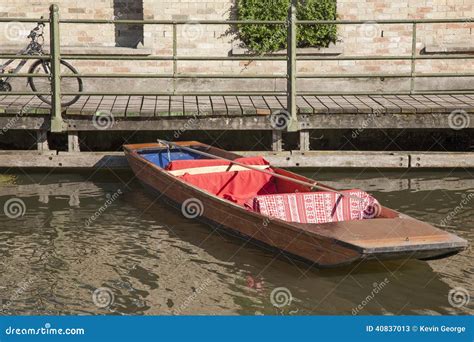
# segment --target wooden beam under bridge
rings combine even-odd
[[[368,169],[372,168],[397,169],[464,168],[474,168],[474,153],[450,152],[390,152],[368,151],[311,151],[307,152],[293,151],[270,152],[265,151],[236,152],[247,156],[262,155],[275,166],[293,168],[361,168]],[[0,151],[0,168],[21,168],[74,169],[128,169],[128,165],[123,152],[68,152],[46,151],[42,152],[36,151]]]

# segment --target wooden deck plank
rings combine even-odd
[[[113,115],[112,109],[116,98],[116,96],[104,96],[104,97],[100,103],[99,108],[98,106],[97,111],[98,113],[111,114]]]
[[[344,109],[338,104],[328,96],[317,96],[318,100],[319,100],[328,108],[328,112],[333,114],[342,113],[344,112]]]
[[[226,104],[223,96],[211,96],[210,98],[211,100],[213,115],[227,115],[228,113]]]
[[[140,116],[149,117],[153,117],[155,116],[156,96],[144,96],[143,99],[142,105],[141,107]]]
[[[17,114],[22,107],[23,107],[25,103],[24,102],[23,96],[17,95],[15,95],[14,98],[9,101],[4,108],[4,113],[9,114]]]
[[[461,101],[469,106],[470,107],[464,109],[468,112],[474,112],[474,99],[469,97],[465,95],[453,95],[455,98]]]
[[[287,97],[285,96],[276,96],[276,97],[280,104],[283,109],[287,109]],[[298,101],[297,104],[298,105]],[[298,108],[298,106],[296,107]]]
[[[66,115],[80,115],[85,103],[87,103],[89,96],[81,96],[76,103],[66,108]]]
[[[171,116],[184,116],[184,100],[183,96],[172,96],[170,97],[169,114]]]
[[[91,115],[95,115],[98,111],[98,109],[102,100],[104,96],[90,96],[81,111],[80,115],[86,115],[90,116]]]
[[[414,109],[414,113],[431,113],[431,108],[427,107],[422,103],[417,100],[410,95],[397,95],[397,98],[405,103],[409,106],[413,107]]]
[[[125,112],[126,117],[137,117],[141,115],[141,110],[144,97],[142,96],[131,96],[126,109],[126,114]]]
[[[345,99],[344,96],[330,96],[331,100],[332,100],[336,103],[343,109],[343,113],[356,113],[358,112],[357,108]]]
[[[397,95],[384,95],[386,96],[383,96],[396,105],[400,108],[402,113],[408,113],[406,114],[416,113],[416,108],[413,106],[407,103]]]
[[[428,96],[426,95],[419,95],[419,97],[421,97],[425,99],[425,102],[424,102],[426,105],[431,106],[431,112],[434,113],[446,113],[447,111],[446,107],[445,107],[441,104],[437,102],[436,101],[438,101],[438,99],[434,99],[437,100],[435,101],[432,99]]]
[[[355,96],[343,96],[343,97],[347,102],[353,106],[358,113],[372,113],[372,109]]]
[[[250,96],[250,98],[253,104],[256,109],[256,114],[259,115],[270,115],[271,113],[271,109],[270,109],[265,101],[262,96]]]
[[[237,96],[237,98],[241,107],[242,111],[244,115],[255,115],[256,113],[256,109],[254,105],[249,96]]]
[[[21,109],[25,106],[28,101],[32,99],[29,96],[28,99],[24,96],[19,95],[21,96],[16,96],[14,100],[9,103],[8,104],[5,108],[5,113],[10,114],[15,114],[19,113]]]
[[[296,99],[296,104],[298,112],[298,113],[303,114],[311,114],[313,113],[313,109],[310,105],[304,98],[303,96],[297,96]],[[281,97],[277,97],[278,99],[283,98],[286,100],[283,102],[280,100],[284,108],[288,108],[287,107],[286,103],[287,101],[286,97],[282,96]]]
[[[460,110],[462,110],[470,108],[470,105],[458,99],[451,95],[438,95],[440,98],[447,102],[451,104]]]
[[[375,96],[370,96],[371,99],[376,102],[380,105],[384,107],[386,113],[401,113],[402,109],[397,105],[384,96],[378,95],[373,95]]]
[[[171,100],[170,96],[157,96],[155,105],[155,109],[154,111],[156,116],[162,117],[163,116],[169,116],[170,114],[170,106]]]
[[[303,96],[303,99],[311,106],[313,113],[314,114],[327,113],[329,112],[329,108],[321,101],[320,101],[318,97],[314,96]]]
[[[6,111],[6,107],[7,109],[9,105],[17,99],[19,98],[19,95],[8,95],[10,96],[5,96],[4,98],[0,100],[0,111],[1,113],[5,113]]]
[[[197,97],[195,96],[184,96],[184,112],[186,116],[198,116],[199,114],[198,106],[197,101]]]
[[[51,112],[51,106],[40,99],[38,97],[38,104],[35,111],[35,114],[46,115],[50,114]]]
[[[242,109],[236,96],[224,96],[224,101],[225,99],[228,113],[229,116],[241,116],[242,114]]]
[[[16,108],[17,111],[22,114],[28,114],[35,113],[35,104],[36,106],[35,98],[39,99],[35,96],[29,96],[28,98],[24,99],[22,107]]]
[[[37,113],[37,107],[41,104],[39,103],[44,102],[36,96],[32,96],[29,102],[27,103],[26,103],[24,107],[20,109],[21,113],[28,115],[36,115]],[[45,113],[41,113],[39,114],[43,114]]]
[[[125,116],[127,105],[129,100],[129,96],[118,96],[115,100],[112,108],[112,112],[114,116],[119,117]]]
[[[270,111],[270,113],[272,113],[276,111],[280,111],[283,109],[284,109],[280,102],[277,98],[276,96],[265,96],[263,98],[266,104]]]
[[[444,108],[446,113],[449,113],[457,109],[457,108],[450,103],[441,98],[436,95],[424,95],[426,98],[432,101],[442,108]]]
[[[429,99],[421,95],[411,95],[411,97],[415,99],[420,103],[427,108],[428,108],[430,113],[441,113],[445,111],[444,108],[440,107],[435,103]]]
[[[370,113],[377,114],[377,115],[381,114],[386,113],[386,108],[377,102],[373,100],[370,96],[354,96],[363,104],[364,104],[370,109]]]

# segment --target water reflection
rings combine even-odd
[[[2,214],[0,236],[1,308],[5,314],[285,314],[451,314],[474,313],[471,303],[458,309],[447,303],[450,289],[461,287],[473,293],[473,256],[472,249],[448,259],[426,262],[413,260],[381,263],[376,261],[337,269],[318,269],[212,229],[199,223],[186,219],[144,191],[130,173],[64,174],[20,173],[1,177],[0,200],[2,205],[11,198],[20,198],[25,204],[24,216],[14,219]],[[474,178],[468,173],[384,173],[376,172],[352,173],[326,171],[307,173],[318,179],[345,188],[360,187],[371,192],[384,204],[426,221],[439,224],[459,203],[466,192],[474,191]],[[449,229],[467,240],[473,242],[474,212],[472,204],[456,214]],[[113,303],[105,308],[95,305],[91,295],[99,288],[109,288],[113,294]],[[275,288],[287,289],[279,298],[285,305],[275,305]]]

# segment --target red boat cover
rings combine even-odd
[[[252,170],[245,170],[243,171],[215,172],[207,174],[200,174],[192,175],[187,173],[179,177],[184,181],[217,196],[234,202],[241,205],[245,205],[251,208],[253,198],[258,195],[272,194],[276,192],[276,185],[273,176],[260,172]],[[167,170],[176,170],[200,167],[226,165],[230,165],[228,161],[205,159],[199,160],[181,160],[173,161],[167,166]],[[235,161],[248,165],[270,165],[263,157],[247,157],[235,159]],[[271,172],[270,167],[266,170]]]
[[[377,200],[362,190],[355,189],[353,190],[341,191],[342,193],[363,199],[363,201],[345,196],[332,192],[312,192],[302,193],[280,194],[257,196],[254,200],[254,210],[268,216],[277,218],[288,222],[311,223],[323,223],[354,220],[367,219],[377,217],[380,213],[381,207]]]

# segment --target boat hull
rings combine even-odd
[[[318,225],[306,225],[287,222],[276,219],[272,219],[246,209],[233,203],[212,195],[183,182],[157,166],[141,157],[136,151],[145,145],[127,145],[125,151],[128,161],[136,177],[148,188],[152,190],[161,200],[171,204],[181,210],[185,216],[202,221],[216,228],[222,229],[230,233],[259,243],[298,257],[321,267],[340,266],[364,260],[377,259],[381,260],[390,259],[405,259],[410,258],[423,259],[440,257],[458,252],[467,246],[465,241],[454,236],[458,239],[415,243],[388,242],[379,246],[364,245],[356,240],[357,234],[353,234],[349,237],[337,234],[351,228],[352,222],[342,222]],[[416,224],[427,224],[411,219],[409,223]],[[375,226],[373,219],[365,222]]]

